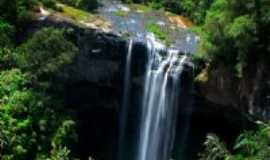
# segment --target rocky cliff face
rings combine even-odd
[[[79,49],[79,53],[74,59],[73,63],[64,67],[63,71],[57,77],[57,81],[65,86],[66,90],[66,98],[69,106],[83,108],[105,108],[112,109],[118,112],[121,105],[121,101],[123,85],[123,77],[128,44],[125,38],[119,36],[114,34],[104,32],[101,30],[76,25],[64,19],[56,19],[52,17],[41,21],[37,21],[23,33],[27,36],[38,28],[48,26],[52,27],[63,28],[67,29],[67,36],[73,40]],[[240,91],[240,81],[232,75],[224,67],[220,66],[210,71],[205,69],[204,73],[208,79],[199,83],[199,88],[197,94],[199,91],[199,96],[211,104],[205,103],[199,103],[204,100],[199,99],[195,100],[197,104],[193,107],[182,108],[180,112],[189,114],[192,112],[204,115],[211,113],[215,114],[220,111],[229,116],[232,113],[236,116],[242,112],[247,113],[250,111],[246,108],[239,113],[234,109],[239,109],[244,99],[251,95],[251,89],[247,92],[242,89],[247,89],[242,85],[248,82],[241,82],[242,86]],[[145,65],[147,58],[147,49],[144,43],[135,43],[133,48],[132,63],[132,80],[133,86],[132,90],[137,97],[142,94],[142,88]],[[186,71],[183,86],[191,92],[190,86],[192,82],[192,63],[190,58],[186,63]],[[137,98],[133,101],[139,101]],[[249,102],[250,105],[254,103]],[[22,37],[28,37],[23,35]],[[245,85],[250,86],[250,84]]]
[[[72,112],[71,114],[76,120],[77,133],[79,137],[77,149],[76,149],[81,159],[88,159],[88,157],[93,155],[99,159],[116,159],[118,139],[118,121],[119,107],[121,106],[122,86],[122,78],[124,70],[124,62],[126,54],[126,43],[125,39],[111,33],[107,33],[97,29],[93,29],[88,27],[76,25],[65,20],[61,20],[53,18],[48,18],[41,21],[34,21],[21,35],[22,40],[26,38],[37,30],[42,27],[54,27],[64,29],[66,30],[66,37],[70,39],[79,49],[79,53],[74,58],[72,63],[63,67],[63,69],[54,77],[53,82],[56,88],[60,84],[61,90],[55,89],[62,97],[66,107],[71,108]]]
[[[198,77],[199,81],[198,85],[200,95],[205,98],[209,102],[215,104],[217,108],[221,111],[226,111],[233,109],[240,114],[244,114],[252,119],[269,120],[270,118],[270,109],[269,111],[270,103],[270,76],[269,71],[270,67],[269,64],[263,63],[257,63],[252,65],[244,71],[243,77],[238,78],[230,71],[220,64],[218,67],[212,68],[206,68]]]
[[[54,16],[41,21],[34,21],[32,25],[25,30],[21,37],[27,37],[40,28],[45,27],[54,27],[66,30],[66,37],[73,41],[80,51],[74,58],[72,63],[63,67],[63,69],[56,77],[57,83],[60,83],[64,85],[68,91],[73,90],[74,95],[68,97],[69,100],[73,96],[76,102],[83,103],[78,100],[84,96],[82,95],[76,95],[76,93],[80,94],[79,90],[86,94],[86,90],[87,86],[91,88],[87,94],[94,93],[92,99],[91,96],[87,100],[91,99],[93,102],[105,98],[99,102],[105,104],[101,105],[106,108],[116,108],[118,98],[114,98],[114,102],[107,102],[106,99],[110,98],[109,94],[111,94],[115,97],[120,97],[121,75],[124,70],[123,65],[126,52],[126,43],[125,39],[111,33],[104,32],[104,31],[74,24],[64,19],[56,19]]]
[[[63,71],[58,76],[58,81],[65,85],[67,90],[66,92],[68,103],[75,107],[80,106],[87,108],[91,107],[110,108],[118,111],[121,102],[123,82],[124,67],[127,51],[127,43],[126,39],[114,34],[104,32],[101,30],[76,25],[64,19],[51,17],[44,20],[35,22],[25,32],[26,35],[41,27],[48,26],[52,26],[66,29],[68,35],[75,43],[78,47],[80,52],[75,58],[72,64],[65,66]],[[263,119],[269,117],[266,110],[269,103],[269,97],[266,92],[269,90],[269,83],[265,79],[269,78],[266,65],[251,68],[252,71],[240,80],[233,75],[224,66],[220,66],[210,70],[209,68],[202,72],[203,77],[198,86],[198,99],[195,101],[202,101],[206,100],[206,103],[200,103],[193,108],[185,108],[183,112],[196,112],[199,114],[204,114],[222,112],[229,117],[233,113],[236,118],[238,114],[247,113],[247,115],[257,116]],[[146,54],[146,46],[142,43],[137,43],[134,47],[132,70],[133,70],[132,81],[136,87],[134,88],[136,94],[143,82],[144,71],[144,67],[147,59]],[[192,74],[192,64],[191,59],[188,59],[186,67],[188,72]],[[191,80],[192,75],[188,74],[186,82]],[[28,37],[23,35],[22,37]]]
[[[121,66],[123,65],[123,57],[125,54],[125,41],[115,35],[107,34],[89,30],[84,30],[79,33],[75,33],[76,37],[76,42],[78,45],[80,52],[74,60],[73,63],[65,67],[64,71],[58,77],[65,85],[70,94],[68,97],[69,103],[82,104],[80,103],[85,102],[85,107],[93,107],[114,108],[118,108],[120,99],[121,91],[121,77],[123,70]],[[85,98],[82,99],[83,96],[79,94],[85,94]]]

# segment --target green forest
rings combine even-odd
[[[64,100],[64,86],[55,80],[55,76],[62,71],[67,65],[71,64],[80,51],[79,46],[68,29],[51,26],[45,26],[24,37],[24,31],[32,24],[40,5],[53,11],[63,12],[64,8],[59,3],[75,8],[80,11],[74,16],[83,16],[84,12],[95,13],[100,3],[96,0],[0,0],[0,160],[76,160],[81,158],[76,149],[78,142],[78,134],[76,128],[79,122],[75,114],[75,108],[66,108]],[[251,69],[263,64],[269,65],[270,59],[270,0],[264,0],[136,0],[123,0],[123,3],[131,4],[136,3],[147,6],[153,10],[160,10],[169,11],[176,15],[181,15],[190,19],[195,24],[190,30],[201,38],[197,50],[192,58],[195,65],[196,83],[208,78],[206,74],[200,74],[205,71],[209,72],[219,66],[223,66],[239,81],[247,77]],[[200,160],[265,160],[270,159],[270,127],[268,120],[252,119],[256,127],[252,130],[243,130],[232,146],[215,135],[210,133],[205,139],[204,148],[198,155]],[[150,29],[156,30],[156,34],[162,39],[167,39],[166,35],[152,25]]]

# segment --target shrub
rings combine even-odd
[[[56,2],[55,0],[42,0],[42,4],[48,8],[50,8],[57,9]]]
[[[217,136],[213,135],[208,136],[206,141],[205,144],[206,148],[204,152],[201,156],[200,160],[219,160],[223,159],[230,160],[266,160],[270,158],[270,125],[265,123],[259,122],[259,128],[257,131],[245,132],[240,135],[237,139],[233,148],[231,151],[227,148],[223,142],[221,142]]]
[[[168,35],[163,31],[162,30],[161,26],[157,25],[159,24],[152,23],[148,23],[146,26],[148,32],[152,32],[156,37],[157,38],[167,43],[168,43],[169,39]]]
[[[75,122],[71,120],[66,120],[61,123],[63,124],[61,124],[53,137],[52,141],[52,145],[55,150],[57,150],[64,146],[66,146],[72,142],[73,142],[77,140],[77,136],[75,132]]]
[[[166,2],[163,0],[153,0],[150,2],[150,6],[155,9],[159,9],[163,7],[164,7]]]
[[[11,23],[11,24],[15,24],[16,22],[16,0],[0,0],[0,20],[4,20]]]
[[[78,6],[78,5],[80,1],[81,0],[60,0],[60,2],[61,2],[68,5],[73,6]]]
[[[201,156],[199,160],[220,160],[225,158],[228,154],[229,156],[229,151],[228,151],[226,146],[217,136],[213,134],[209,134],[207,137],[207,139],[204,144],[205,146],[205,151],[199,156]]]
[[[70,160],[69,156],[70,152],[70,150],[69,150],[65,147],[61,148],[60,148],[56,150],[53,150],[49,156],[47,155],[42,154],[38,155],[37,160]]]
[[[33,11],[34,7],[38,4],[38,0],[17,0],[16,3],[16,14],[17,12],[16,23],[17,29],[21,29],[28,25],[33,19],[34,16]]]
[[[249,0],[215,0],[207,11],[200,33],[201,42],[198,53],[212,65],[219,64],[221,63],[237,77],[242,78],[246,69],[256,66],[258,62],[266,62],[270,60],[269,51],[269,43],[267,43],[270,37],[264,35],[269,35],[270,31],[269,27],[264,27],[270,24],[269,13],[265,12],[267,7],[269,11],[270,5],[265,1],[260,2]]]
[[[192,19],[192,20],[198,24],[202,24],[203,23],[207,12],[211,5],[215,0],[170,0],[122,0],[123,2],[128,3],[134,2],[137,3],[144,3],[149,5],[150,6],[155,9],[159,9],[163,8],[170,11],[174,13],[185,15]]]
[[[98,6],[98,1],[96,0],[60,0],[61,2],[66,4],[72,6],[86,10],[90,10],[89,11],[96,9]]]
[[[124,17],[128,17],[128,12],[120,10],[113,13],[115,16],[126,18]]]
[[[11,25],[5,22],[0,20],[0,48],[4,48],[13,46],[13,40],[15,33],[15,28]]]
[[[27,75],[22,73],[19,69],[12,69],[14,70],[2,71],[0,74],[0,98],[1,102],[0,113],[0,121],[2,133],[0,134],[0,138],[2,142],[2,160],[20,160],[27,159],[30,153],[30,148],[32,148],[35,142],[35,137],[32,137],[33,132],[32,127],[33,122],[27,113],[30,113],[31,107],[35,107],[35,101],[34,96],[30,91],[24,90],[24,86],[27,81]]]
[[[20,67],[27,69],[36,75],[49,74],[59,71],[65,64],[71,63],[73,58],[78,51],[77,47],[70,41],[65,38],[64,34],[64,30],[53,28],[43,28],[35,33],[26,43],[22,45],[19,49],[21,53],[17,56],[17,60]]]
[[[96,0],[80,0],[78,7],[86,10],[93,10],[97,8],[98,6],[98,1]]]
[[[11,69],[11,70],[0,71],[0,128],[1,126],[0,135],[0,140],[1,160],[20,160],[35,159],[54,160],[68,160],[69,155],[69,151],[65,146],[69,145],[76,135],[74,131],[75,122],[63,116],[64,109],[61,103],[52,97],[47,96],[43,93],[37,92],[31,89],[27,88],[27,84],[30,83],[30,79],[29,75],[24,73],[18,69]]]

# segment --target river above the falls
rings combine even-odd
[[[103,0],[100,5],[103,6],[98,9],[98,13],[104,16],[111,23],[112,31],[123,36],[130,37],[136,41],[146,42],[146,38],[149,33],[153,33],[158,39],[159,31],[163,35],[159,35],[163,38],[160,42],[166,44],[170,48],[175,49],[183,53],[188,53],[190,54],[196,52],[197,45],[199,38],[193,33],[188,29],[192,26],[192,22],[185,18],[181,16],[162,10],[154,10],[149,7],[137,4],[123,4],[119,1],[115,1]]]

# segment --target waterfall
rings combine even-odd
[[[124,78],[124,90],[123,94],[124,92],[123,98],[124,96],[123,101],[123,108],[128,108],[126,107],[128,104],[129,94],[130,84],[131,68],[131,59],[133,47],[133,41],[134,40],[130,39],[128,47],[128,50],[126,59],[126,63]]]
[[[166,50],[163,46],[156,42],[152,36],[150,36],[147,43],[148,47],[148,61],[146,70],[143,99],[142,102],[142,112],[140,128],[140,138],[139,140],[137,160],[169,160],[173,144],[177,113],[177,101],[180,90],[180,78],[183,68],[183,63],[187,57],[182,55],[181,57],[176,50]]]
[[[120,116],[120,127],[119,144],[119,153],[118,158],[121,160],[123,159],[122,156],[123,149],[120,147],[124,146],[125,136],[126,122],[128,111],[128,106],[130,91],[130,87],[131,69],[131,63],[133,47],[133,39],[130,39],[128,46],[128,48],[125,65],[124,80],[123,97],[122,108]]]
[[[181,76],[188,58],[186,55],[180,54],[178,50],[171,49],[167,49],[163,44],[158,42],[152,34],[146,36],[147,55],[143,87],[143,93],[141,98],[135,98],[141,101],[141,111],[139,119],[139,138],[136,147],[135,160],[170,160],[174,142],[178,106],[178,101],[181,90]],[[126,160],[131,153],[125,154],[128,146],[125,140],[127,140],[126,134],[128,114],[131,107],[130,97],[131,91],[132,67],[131,62],[132,64],[133,50],[138,49],[133,46],[136,42],[131,39],[128,44],[127,49],[127,53],[125,62],[123,98],[120,119],[119,155],[119,160]]]

